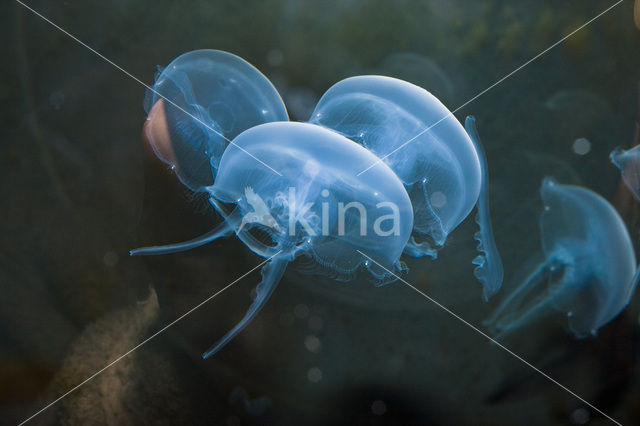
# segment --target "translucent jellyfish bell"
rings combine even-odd
[[[544,261],[535,265],[526,277],[502,303],[492,318],[485,323],[495,332],[504,334],[519,328],[548,312],[550,308],[567,313],[571,332],[579,338],[592,334],[619,314],[628,304],[637,282],[635,257],[630,237],[622,220],[614,208],[602,197],[588,189],[576,186],[558,184],[553,179],[547,178],[542,182],[541,195],[545,207],[540,220]]]
[[[413,212],[410,199],[401,182],[387,164],[379,163],[365,175],[357,176],[358,172],[376,160],[372,153],[335,132],[308,123],[279,122],[258,125],[240,134],[222,155],[214,185],[208,187],[212,203],[225,219],[224,223],[206,235],[184,243],[161,247],[153,247],[134,250],[131,254],[161,254],[195,247],[233,232],[254,252],[271,260],[262,269],[263,278],[257,289],[257,296],[244,318],[203,356],[208,357],[219,350],[252,320],[276,287],[288,263],[301,255],[309,257],[321,268],[329,269],[339,279],[348,280],[360,269],[367,270],[379,285],[391,281],[406,268],[399,259],[410,236],[413,225]]]
[[[405,81],[383,76],[358,76],[342,80],[333,86],[323,95],[311,117],[310,122],[332,129],[367,148],[386,163],[402,181],[411,199],[414,212],[414,233],[406,249],[407,254],[418,257],[427,255],[435,258],[438,252],[427,241],[417,242],[428,236],[436,248],[443,247],[447,237],[469,214],[479,200],[478,222],[482,228],[476,235],[482,255],[475,259],[477,277],[484,284],[483,295],[486,300],[500,288],[503,275],[501,261],[491,232],[488,198],[488,173],[485,156],[472,118],[467,120],[467,132],[446,107],[428,91]],[[365,176],[369,172],[364,168],[358,172]]]
[[[156,154],[161,160],[170,165],[183,184],[195,191],[213,184],[216,170],[223,152],[231,140],[241,132],[255,125],[267,122],[288,120],[288,116],[283,102],[275,88],[266,77],[250,64],[239,57],[226,52],[215,50],[196,50],[181,55],[158,73],[152,90],[148,91],[145,101],[145,109],[148,114],[144,129],[144,135]]]
[[[626,151],[621,148],[617,148],[609,155],[612,162],[621,172],[623,180],[636,198],[636,199],[640,201],[640,145]]]

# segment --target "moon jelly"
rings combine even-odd
[[[364,175],[358,177],[358,172],[378,160],[369,150],[332,131],[309,123],[279,122],[258,125],[240,134],[222,155],[214,184],[206,189],[211,195],[210,201],[226,220],[217,228],[194,240],[174,245],[133,250],[131,254],[161,254],[192,248],[233,232],[255,253],[271,260],[264,267],[256,298],[243,319],[202,356],[207,358],[219,350],[251,321],[272,293],[284,273],[287,264],[302,255],[312,259],[320,267],[330,271],[341,280],[349,280],[359,269],[367,270],[378,284],[389,282],[406,268],[399,259],[410,236],[413,225],[413,211],[409,197],[402,183],[386,164],[379,162]]]
[[[640,145],[626,151],[621,148],[617,148],[610,154],[610,158],[613,164],[620,169],[624,181],[635,197],[640,201]]]
[[[492,318],[485,323],[494,332],[502,334],[515,330],[552,309],[567,313],[570,331],[578,338],[596,334],[597,330],[617,316],[628,304],[637,282],[635,257],[631,240],[622,220],[614,208],[602,197],[590,190],[576,186],[559,184],[549,177],[542,182],[541,192],[544,208],[540,221],[540,228],[544,260],[536,264],[526,277],[502,303]]]
[[[261,123],[288,120],[286,109],[277,91],[266,77],[250,64],[239,57],[226,52],[215,50],[195,50],[179,56],[157,74],[152,90],[148,91],[145,101],[145,109],[148,114],[143,133],[156,154],[161,160],[170,165],[183,184],[195,192],[213,184],[215,175],[221,156],[230,141],[242,131]]]
[[[335,130],[370,150],[390,167],[402,181],[411,199],[414,212],[414,232],[404,252],[415,257],[426,256],[437,257],[437,251],[427,241],[417,242],[415,238],[422,239],[427,235],[437,248],[443,247],[447,237],[469,214],[480,198],[477,220],[482,229],[476,235],[480,242],[479,249],[483,254],[472,261],[477,265],[475,273],[484,286],[483,295],[486,300],[500,288],[503,275],[502,265],[491,231],[488,202],[488,174],[486,160],[472,119],[467,121],[467,130],[474,136],[472,140],[449,110],[434,96],[422,88],[398,79],[381,76],[358,76],[345,79],[332,86],[322,97],[311,117],[310,122]],[[371,164],[357,172],[366,177]]]

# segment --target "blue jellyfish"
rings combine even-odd
[[[184,185],[196,192],[213,184],[216,171],[223,152],[232,139],[243,131],[258,124],[275,121],[287,121],[288,117],[284,104],[277,91],[268,79],[250,64],[239,57],[226,52],[215,50],[197,50],[182,54],[157,74],[152,90],[147,92],[145,106],[148,116],[144,129],[144,135],[158,157],[170,166]]]
[[[345,79],[332,86],[322,97],[311,117],[310,122],[332,129],[367,148],[394,171],[403,183],[411,199],[414,211],[414,232],[404,252],[414,257],[437,256],[437,249],[444,245],[447,237],[469,214],[478,202],[477,220],[481,231],[476,234],[481,254],[473,260],[476,276],[483,285],[483,296],[486,300],[500,288],[503,277],[503,268],[491,229],[488,198],[488,173],[485,155],[472,118],[467,119],[467,132],[445,106],[434,96],[422,88],[395,78],[380,76],[358,76]],[[369,170],[365,168],[358,172],[365,177]],[[435,248],[424,238],[429,237]]]
[[[617,316],[628,304],[636,286],[637,280],[635,257],[630,237],[622,220],[614,208],[602,197],[590,190],[577,186],[559,184],[549,177],[542,182],[541,192],[544,208],[540,221],[540,227],[544,260],[534,265],[525,278],[501,304],[493,316],[485,323],[492,332],[504,335],[532,321],[553,309],[567,313],[570,331],[578,338],[596,334],[597,330]]]
[[[299,256],[310,258],[321,268],[331,271],[338,279],[349,280],[359,271],[365,271],[379,284],[390,282],[407,268],[399,259],[409,239],[413,225],[413,211],[409,197],[401,181],[386,164],[379,162],[364,175],[358,177],[358,172],[376,162],[377,158],[368,150],[333,131],[309,123],[279,122],[258,125],[238,135],[226,149],[221,157],[214,184],[206,188],[212,204],[226,220],[213,231],[185,243],[132,250],[131,255],[169,253],[198,246],[234,232],[252,251],[269,260],[262,270],[262,280],[257,289],[257,296],[242,320],[202,356],[207,358],[219,350],[251,321],[270,296],[284,273],[287,264]]]
[[[611,152],[610,157],[612,162],[621,172],[624,182],[634,195],[636,199],[640,201],[640,145],[628,150],[617,148]]]

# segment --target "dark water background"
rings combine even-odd
[[[180,241],[205,232],[220,220],[202,199],[189,194],[172,173],[145,150],[141,140],[143,86],[11,0],[0,5],[3,61],[0,74],[0,424],[20,422],[262,261],[234,238],[187,252],[154,258],[128,258],[128,250],[141,245]],[[402,284],[376,288],[365,282],[338,283],[326,278],[302,275],[290,267],[275,294],[249,327],[213,358],[203,361],[199,355],[243,316],[260,273],[247,277],[37,417],[33,424],[611,424],[585,405]],[[34,0],[26,3],[149,85],[157,64],[164,65],[183,52],[203,48],[226,50],[244,58],[264,72],[280,90],[293,120],[306,120],[320,95],[332,84],[351,75],[377,73],[396,76],[425,87],[454,109],[611,5],[611,1],[338,1],[135,1],[91,2]],[[637,207],[607,157],[615,146],[633,146],[639,98],[640,33],[633,23],[633,1],[626,1],[455,114],[459,120],[474,113],[489,157],[493,222],[505,266],[505,288],[490,303],[481,302],[481,287],[472,276],[476,226],[472,215],[454,231],[437,261],[408,259],[410,282],[478,327],[488,317],[520,268],[540,251],[537,221],[541,210],[538,188],[544,175],[591,188],[612,202],[626,221],[634,241],[638,242]],[[566,320],[559,316],[534,324],[506,338],[503,344],[624,424],[640,424],[640,374],[638,362],[638,297],[595,338],[577,341],[566,333]],[[591,151],[584,155],[575,154],[573,144],[578,137],[590,140]]]

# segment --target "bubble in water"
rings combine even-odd
[[[50,94],[49,98],[49,102],[52,107],[57,110],[59,110],[65,102],[65,98],[64,94],[60,91],[55,91]]]
[[[573,152],[579,155],[585,155],[591,151],[591,143],[588,139],[584,138],[577,138],[573,143]]]
[[[316,383],[322,380],[322,371],[317,367],[313,367],[308,370],[307,375],[308,380],[313,383]]]
[[[587,423],[590,419],[590,415],[588,411],[584,408],[581,407],[576,409],[572,412],[570,416],[571,420],[574,424],[581,425],[583,425]]]
[[[321,344],[319,338],[313,335],[308,335],[305,339],[304,343],[306,348],[311,352],[315,353],[319,351]]]
[[[284,59],[282,51],[278,49],[271,49],[267,54],[267,61],[271,66],[275,67],[279,66],[283,63],[283,59]]]
[[[380,400],[374,400],[371,406],[371,410],[373,414],[379,416],[383,415],[387,411],[387,407],[384,401]]]

